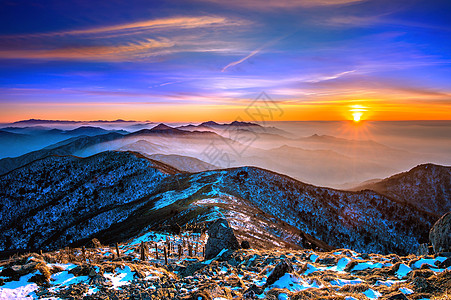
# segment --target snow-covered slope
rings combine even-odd
[[[397,200],[405,202],[415,206],[418,208],[439,216],[443,215],[451,210],[451,167],[442,166],[433,164],[422,164],[406,172],[395,175],[380,181],[362,185],[352,189],[357,191],[367,189],[372,190]]]
[[[135,153],[123,152],[104,152],[85,159],[68,156],[52,156],[35,161],[0,177],[0,218],[0,240],[1,250],[27,249],[56,249],[70,244],[78,245],[95,236],[106,242],[122,241],[148,229],[173,228],[175,224],[182,226],[196,226],[223,215],[227,215],[235,229],[257,241],[261,246],[287,244],[299,247],[315,246],[325,249],[332,247],[349,248],[359,251],[409,253],[414,252],[419,244],[426,241],[428,232],[436,218],[410,205],[403,204],[371,191],[347,192],[307,185],[288,177],[258,168],[246,167],[197,173],[181,173],[174,168]]]

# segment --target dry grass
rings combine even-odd
[[[340,292],[355,293],[362,293],[371,288],[372,287],[365,283],[361,283],[359,284],[348,284],[339,289]]]
[[[451,289],[449,289],[445,291],[442,295],[438,296],[434,296],[430,299],[433,300],[451,300]]]

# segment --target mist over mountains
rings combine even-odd
[[[36,120],[19,122],[21,127],[10,125],[0,129],[0,141],[10,146],[1,148],[0,157],[11,156],[0,161],[0,172],[3,173],[51,153],[85,157],[108,150],[123,151],[136,151],[146,155],[168,155],[175,161],[171,162],[166,158],[164,162],[177,165],[178,156],[189,157],[200,161],[197,170],[208,170],[201,168],[203,164],[222,168],[246,166],[256,166],[291,176],[301,181],[317,185],[339,188],[352,188],[367,180],[388,177],[399,172],[406,171],[418,164],[427,163],[449,164],[449,157],[443,153],[448,149],[440,146],[436,152],[422,152],[421,147],[405,149],[393,147],[371,139],[373,137],[382,140],[388,137],[372,136],[371,129],[375,125],[368,125],[368,133],[362,134],[360,127],[347,127],[347,131],[354,131],[354,135],[343,136],[343,130],[335,130],[341,137],[326,134],[313,134],[305,136],[312,124],[308,123],[286,123],[261,125],[248,122],[236,122],[222,124],[212,121],[202,123],[197,125],[140,123],[120,120],[114,122],[80,123],[72,122],[59,124],[54,121],[46,121],[41,124]],[[433,131],[443,132],[443,128],[447,128],[451,125],[447,122],[433,126],[427,125],[435,139],[429,143],[430,147],[443,144],[447,137],[434,134]],[[319,133],[331,133],[324,129],[331,125],[326,122],[316,127]],[[401,122],[400,126],[404,135],[407,127],[412,126],[416,129],[423,124],[407,125]],[[61,128],[42,127],[51,124]],[[395,125],[389,124],[390,128]]]

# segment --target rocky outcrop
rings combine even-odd
[[[429,238],[432,245],[435,253],[443,252],[447,252],[451,250],[451,212],[449,212],[442,216],[433,226],[429,234]]]
[[[286,259],[284,259],[284,260],[277,264],[276,266],[269,276],[268,277],[265,286],[269,286],[271,285],[281,278],[284,274],[289,273],[294,271],[294,269],[290,261]]]
[[[210,225],[208,231],[209,238],[208,239],[205,248],[205,259],[209,259],[213,258],[218,255],[221,251],[226,249],[230,250],[234,250],[241,249],[232,228],[230,227],[228,222],[226,219],[220,218]]]

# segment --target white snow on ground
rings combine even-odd
[[[336,286],[344,286],[348,284],[356,284],[363,283],[363,280],[359,279],[349,280],[337,278],[337,279],[330,281],[330,284]]]
[[[307,269],[303,274],[303,275],[307,275],[314,272],[318,270],[319,269],[314,266],[308,263],[307,264]]]
[[[7,282],[2,286],[0,286],[0,299],[33,299],[32,293],[39,288],[35,283],[31,283],[27,281],[37,272],[31,273],[21,277],[19,281],[15,281]]]
[[[310,257],[310,261],[313,262],[317,261],[316,260],[319,256],[316,254],[312,254]]]
[[[403,287],[398,290],[407,295],[414,293],[413,290],[412,290],[408,288]]]
[[[55,263],[50,263],[48,264],[47,264],[49,268],[52,268],[56,266],[57,267],[61,268],[63,270],[71,270],[71,269],[76,267],[77,265],[69,263],[65,264]]]
[[[301,278],[300,278],[293,274],[289,273],[286,273],[273,284],[272,287],[283,289],[285,288],[289,290],[290,291],[301,291],[310,288],[317,288],[321,287],[315,282],[317,281],[312,281],[312,283],[309,283]]]
[[[342,257],[332,266],[326,266],[318,259],[319,255],[311,251],[306,251],[300,259],[295,252],[285,253],[286,256],[296,262],[295,269],[300,275],[307,275],[317,271],[329,271],[336,272],[337,278],[328,282],[337,290],[345,285],[367,283],[367,282],[359,278],[349,280],[340,278],[341,274],[348,273],[343,271],[349,263],[355,259],[360,259],[358,254],[349,255]],[[420,268],[423,264],[427,264],[432,271],[439,273],[447,269],[437,269],[436,263],[444,261],[445,257],[423,258],[413,263],[400,264],[396,274],[399,280],[378,280],[372,287],[362,293],[371,300],[381,297],[378,287],[383,286],[389,287],[407,281],[401,279],[414,269]],[[28,281],[37,271],[23,276],[17,281],[6,282],[0,288],[0,299],[32,299],[36,297],[34,291],[38,289],[37,285]],[[313,288],[321,288],[322,286],[319,282],[296,274],[286,273],[262,293],[258,298],[264,298],[266,292],[273,288],[286,289],[291,292],[295,292]],[[80,283],[89,284],[90,278],[86,276],[75,276],[68,272],[78,265],[69,263],[64,264],[47,263],[48,268],[59,267],[62,271],[52,274],[49,291],[57,291],[62,287]],[[111,284],[114,289],[119,289],[123,286],[131,283],[134,273],[128,265],[122,268],[117,267],[114,272],[103,275]],[[169,234],[149,232],[120,247],[122,254],[129,252],[129,247],[145,242],[165,242]],[[392,264],[373,255],[372,260],[362,261],[353,267],[352,271],[380,268],[392,266]],[[265,274],[250,274],[250,280],[259,287],[263,287],[272,269],[268,268]],[[258,259],[264,261],[269,257],[253,254],[240,263],[249,266]],[[147,280],[157,280],[162,273],[158,270],[144,272]],[[228,269],[224,266],[220,266],[215,272],[219,275],[227,275]],[[224,248],[215,258],[201,262],[208,265],[228,250]],[[406,295],[413,294],[413,290],[407,287],[403,287],[398,290]],[[99,254],[110,255],[109,248],[100,248],[96,250]],[[95,293],[99,290],[91,284],[86,295],[90,295]],[[287,292],[279,294],[279,299],[288,300]],[[181,260],[196,261],[196,259],[186,257]],[[200,236],[190,237],[194,243]],[[156,289],[151,284],[148,289]],[[352,297],[345,297],[349,300],[356,299]],[[244,275],[238,275],[242,280]],[[300,260],[306,265],[299,264]],[[222,298],[213,298],[217,300],[222,300]],[[299,272],[302,268],[305,272]],[[325,257],[321,254],[321,258]]]
[[[438,257],[434,259],[426,259],[424,258],[419,260],[412,265],[415,268],[421,268],[421,265],[426,264],[436,268],[438,267],[435,264],[436,261],[442,262],[442,261],[446,260],[446,257]]]
[[[392,264],[388,263],[382,264],[384,263],[376,262],[378,263],[368,262],[363,262],[365,263],[360,263],[355,266],[351,271],[357,271],[364,270],[369,268],[372,269],[377,268],[381,268],[385,266],[392,266]]]
[[[343,271],[348,263],[353,260],[347,257],[343,257],[337,262],[337,266],[336,266],[329,268],[329,270],[336,271]]]
[[[141,243],[142,242],[151,242],[149,241],[159,242],[165,240],[168,235],[154,232],[149,232],[145,234],[132,240],[129,244],[131,246],[133,246]]]
[[[382,296],[382,294],[378,292],[371,289],[369,289],[362,293],[370,299],[377,299],[377,298]]]
[[[115,273],[105,273],[104,276],[112,282],[113,286],[115,289],[120,288],[118,287],[131,283],[129,282],[133,280],[133,273],[130,268],[129,266],[125,266],[124,269],[116,268]]]
[[[63,272],[53,274],[51,277],[53,281],[52,282],[53,284],[58,285],[66,286],[68,285],[80,283],[88,283],[89,281],[89,277],[87,276],[75,276],[67,271],[63,271]]]
[[[407,275],[412,269],[408,266],[404,264],[401,264],[399,267],[398,271],[396,273],[399,279],[400,278],[401,278]]]
[[[278,300],[287,300],[289,299],[287,294],[285,293],[281,293],[280,295],[279,293]]]

